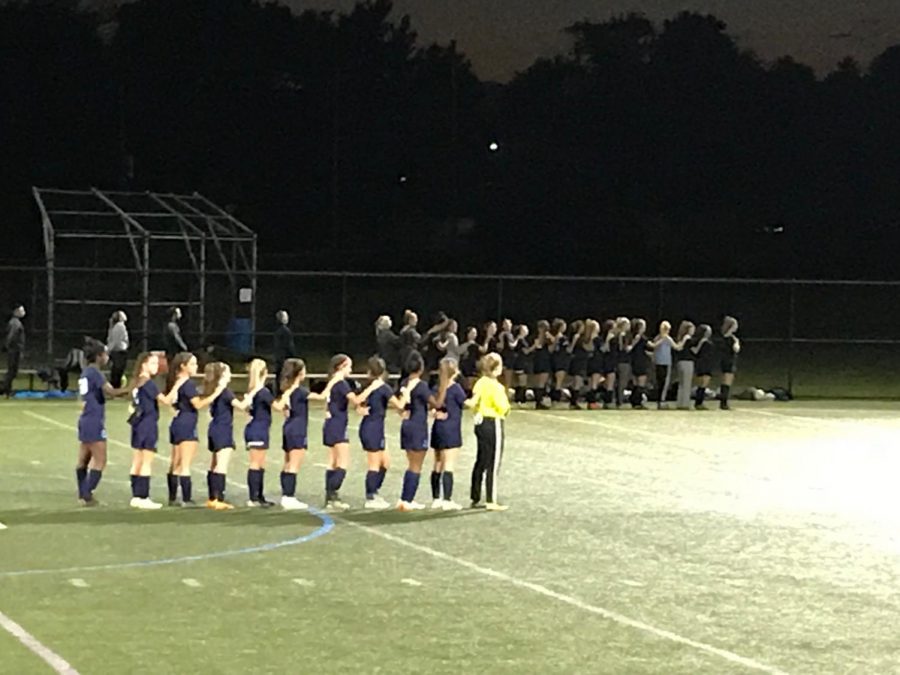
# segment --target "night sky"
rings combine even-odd
[[[900,41],[900,2],[893,0],[720,0],[695,1],[673,0],[453,0],[394,0],[397,14],[409,13],[423,42],[457,40],[460,47],[471,59],[477,72],[482,78],[506,81],[517,71],[527,68],[537,57],[558,54],[568,46],[561,28],[580,19],[604,20],[615,14],[639,10],[658,23],[684,9],[713,14],[727,22],[729,32],[742,46],[753,50],[768,61],[789,53],[797,60],[812,66],[821,74],[829,72],[843,56],[852,55],[864,64],[887,47]],[[351,8],[355,0],[281,0],[295,8]]]

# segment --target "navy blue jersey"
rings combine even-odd
[[[88,366],[82,373],[79,379],[79,392],[84,404],[82,416],[88,418],[92,417],[101,420],[105,417],[105,402],[104,385],[106,381],[101,372],[94,366]]]
[[[144,384],[132,391],[132,402],[135,412],[132,420],[132,424],[136,424],[140,422],[149,422],[151,419],[155,424],[159,418],[158,398],[159,394],[159,389],[153,380],[147,380]]]
[[[300,386],[291,393],[288,403],[289,411],[289,420],[302,420],[305,426],[308,419],[308,411],[309,391],[306,387]]]
[[[465,392],[459,383],[454,382],[447,388],[441,411],[447,414],[447,419],[436,419],[432,426],[431,447],[437,450],[441,450],[462,447],[462,436],[461,431],[463,410],[466,399]]]
[[[268,388],[264,387],[257,391],[252,400],[249,412],[251,418],[247,426],[263,429],[268,429],[271,425],[272,419],[271,408],[274,398],[272,393]]]
[[[348,408],[348,394],[352,393],[354,387],[347,379],[337,382],[331,389],[327,404],[328,412],[331,419],[341,419],[346,420]]]
[[[429,405],[429,400],[431,396],[431,391],[426,382],[420,380],[410,393],[410,400],[406,407],[410,414],[408,421],[415,423],[427,424],[427,420]]]
[[[189,379],[179,387],[175,404],[175,408],[178,414],[191,414],[196,415],[197,411],[191,400],[199,395],[197,388],[193,381]]]
[[[389,385],[383,384],[369,394],[366,403],[368,411],[360,423],[359,434],[360,440],[365,450],[378,451],[384,449],[385,427],[385,419],[390,400],[393,396],[393,392]]]
[[[233,403],[235,396],[233,392],[226,388],[213,402],[210,407],[211,420],[210,424],[210,428],[227,429],[229,430],[233,428]]]

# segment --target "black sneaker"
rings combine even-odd
[[[79,503],[82,507],[86,507],[90,508],[99,506],[99,502],[92,496],[88,498],[79,498]]]
[[[181,502],[180,506],[183,508],[198,508],[198,504],[195,501],[191,500],[186,500]]]
[[[270,501],[263,497],[258,502],[258,506],[265,509],[274,507],[276,504]]]
[[[180,504],[179,500],[175,499],[169,499],[168,502],[168,506],[171,507],[176,507],[180,506]]]

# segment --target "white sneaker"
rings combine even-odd
[[[439,498],[440,499],[435,499],[430,506],[431,510],[440,510],[443,508],[444,500]]]
[[[141,503],[136,507],[144,510],[156,510],[162,508],[162,504],[153,501],[149,498],[144,498],[140,500]]]
[[[326,511],[339,512],[343,512],[348,510],[351,508],[350,505],[339,500],[333,500],[328,503],[326,507]]]
[[[460,511],[463,507],[459,504],[449,500],[444,500],[441,507],[443,511]]]
[[[390,504],[385,500],[380,497],[376,497],[370,500],[366,500],[364,507],[367,510],[384,510],[390,508]]]
[[[500,512],[507,511],[510,507],[507,505],[502,505],[498,503],[492,502],[487,502],[485,508],[489,511]]]
[[[411,511],[425,510],[426,506],[417,502],[413,501],[407,503],[407,505]]]
[[[257,508],[259,507],[259,503],[251,500],[246,501],[246,506],[249,508]]]
[[[136,497],[132,497],[130,501],[130,507],[135,508],[141,508],[142,498]]]
[[[308,504],[299,501],[296,497],[290,496],[282,496],[280,504],[284,510],[304,510],[308,509]]]

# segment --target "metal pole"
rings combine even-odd
[[[664,318],[663,314],[664,312],[664,280],[660,279],[657,285],[657,323],[661,322]]]
[[[503,309],[504,283],[502,278],[498,278],[497,299],[497,320],[499,321],[503,319]]]
[[[789,287],[790,298],[789,303],[789,332],[788,336],[789,344],[788,369],[788,384],[787,386],[789,394],[793,397],[794,364],[794,345],[796,317],[795,313],[796,303],[796,284],[792,282]]]
[[[146,233],[143,238],[143,258],[142,281],[142,325],[143,329],[142,350],[146,352],[149,350],[150,292],[150,237]]]
[[[257,308],[257,281],[258,259],[257,237],[254,233],[253,238],[251,258],[252,262],[251,273],[251,343],[251,350],[255,352],[256,346],[256,330]]]
[[[206,296],[206,238],[205,234],[201,240],[200,263],[199,294],[199,330],[198,332],[201,344],[205,344],[206,340],[205,330],[206,322],[205,308]]]
[[[48,360],[52,360],[54,343],[55,269],[55,231],[46,206],[43,201],[40,190],[36,187],[32,187],[32,193],[41,213],[46,262],[47,286],[47,354]]]
[[[341,339],[341,350],[346,353],[347,347],[347,302],[348,298],[347,285],[348,281],[346,275],[342,275],[341,309],[340,323]]]

